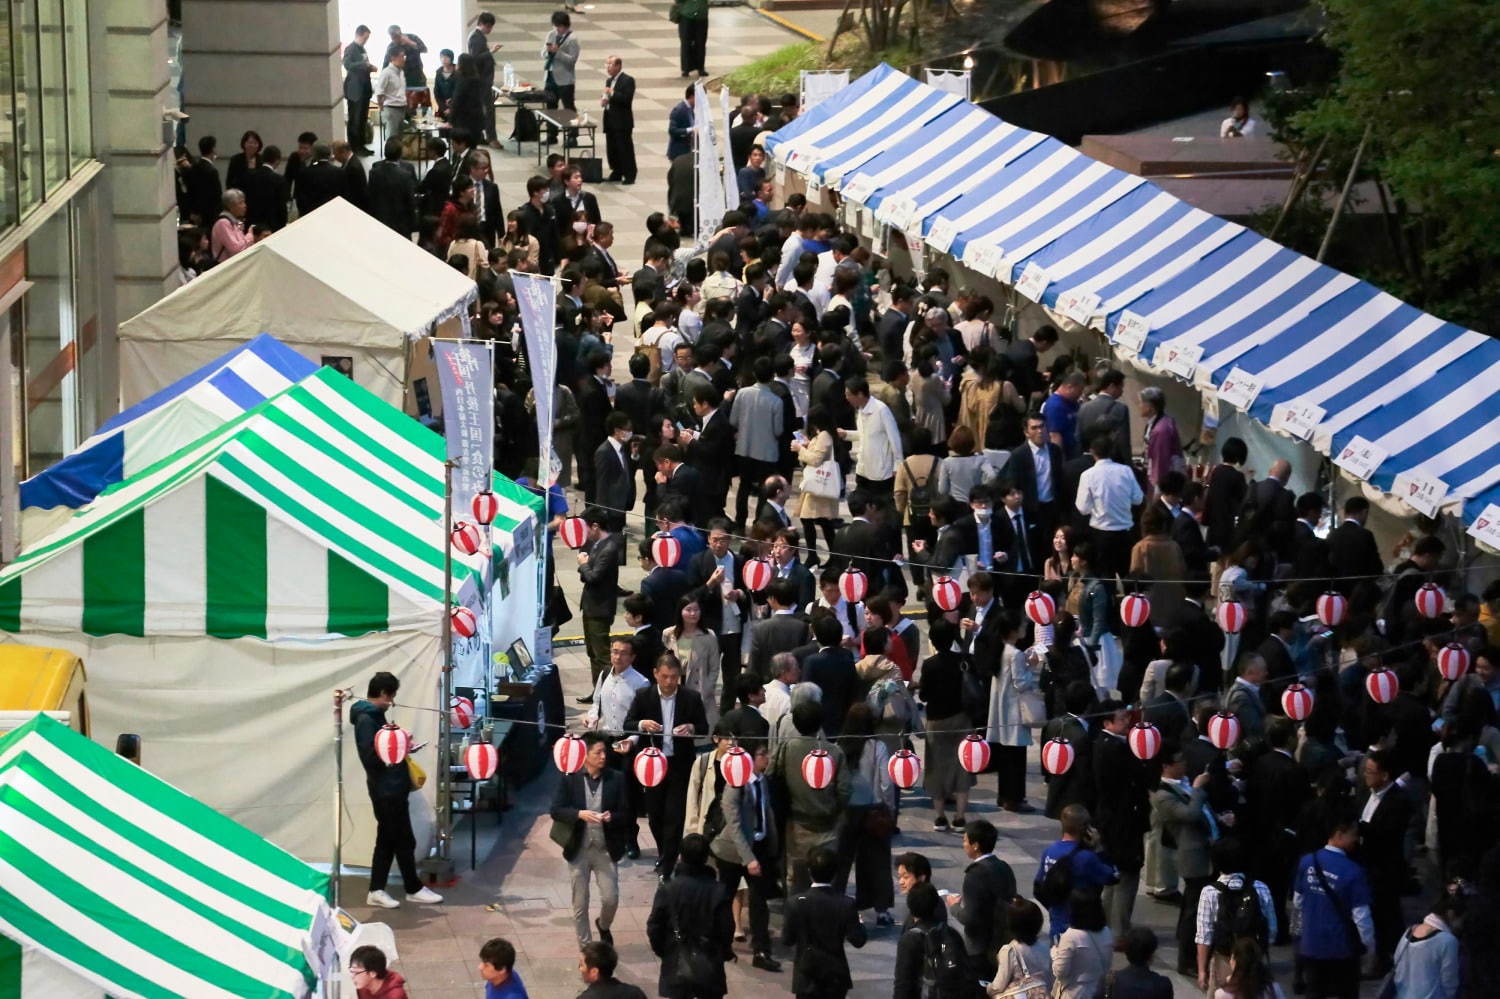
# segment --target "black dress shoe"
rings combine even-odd
[[[613,946],[613,938],[611,930],[602,926],[599,919],[594,920],[595,927],[598,931],[600,940],[604,943]]]
[[[640,850],[637,844],[632,843],[627,846],[625,854],[628,859],[639,859],[640,855]]]
[[[620,183],[624,185],[633,185],[636,179],[632,175],[632,177],[622,179]]]
[[[592,704],[594,699],[591,694],[581,697],[575,698],[575,703],[582,704]]]
[[[782,967],[781,963],[772,958],[768,953],[760,952],[756,952],[752,958],[752,967],[769,972],[778,973],[782,971]]]

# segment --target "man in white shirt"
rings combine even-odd
[[[383,132],[386,139],[399,138],[405,118],[407,107],[405,74],[404,69],[407,57],[405,47],[393,44],[388,56],[389,60],[377,76],[375,91]]]
[[[1078,512],[1088,517],[1091,534],[1096,546],[1096,573],[1103,578],[1128,572],[1134,522],[1133,509],[1144,501],[1144,494],[1131,468],[1112,460],[1110,436],[1097,433],[1089,444],[1096,463],[1080,475],[1076,505]]]
[[[760,710],[761,715],[770,725],[773,731],[781,717],[790,710],[793,690],[800,679],[800,667],[794,654],[786,651],[773,656],[771,661],[774,678],[764,685],[765,701]]]
[[[856,377],[848,380],[844,388],[846,400],[856,412],[856,430],[839,429],[840,437],[854,442],[858,451],[855,463],[856,484],[886,505],[893,501],[896,468],[904,458],[899,430],[889,407],[871,396],[868,383],[865,379]]]
[[[638,691],[623,726],[627,732],[639,731],[645,735],[631,735],[616,745],[617,752],[628,752],[639,744],[659,748],[666,757],[666,773],[661,783],[643,791],[646,817],[660,854],[655,870],[663,878],[670,878],[674,869],[685,822],[687,793],[696,752],[695,737],[707,734],[708,726],[702,698],[697,692],[682,685],[682,667],[674,657],[663,656],[652,673],[657,683]]]
[[[610,669],[599,676],[593,695],[593,709],[585,718],[586,728],[599,730],[617,737],[623,733],[625,720],[637,692],[650,684],[646,677],[633,668],[635,657],[635,645],[629,637],[616,637],[610,643]],[[623,756],[614,753],[612,760],[618,764],[624,760]],[[614,769],[624,769],[617,764]]]

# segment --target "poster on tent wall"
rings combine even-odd
[[[694,111],[696,159],[696,229],[698,246],[705,247],[718,230],[728,206],[725,203],[725,192],[711,111],[703,84],[700,80],[695,85]]]
[[[534,386],[551,386],[555,383],[557,362],[555,337],[556,287],[549,278],[513,271],[511,275],[518,305]],[[549,391],[534,391],[539,461],[538,479],[545,488],[556,482],[557,472],[552,458],[553,392]]]

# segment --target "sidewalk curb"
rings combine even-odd
[[[760,16],[795,34],[815,43],[825,43],[826,38],[808,30],[771,11],[752,6],[750,9]]]

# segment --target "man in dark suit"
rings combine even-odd
[[[1181,642],[1184,657],[1198,668],[1198,693],[1216,693],[1222,689],[1223,684],[1221,655],[1225,642],[1224,634],[1206,611],[1204,603],[1209,586],[1207,580],[1196,580],[1184,585],[1185,599],[1178,609],[1174,630]]]
[[[773,536],[771,558],[774,578],[785,579],[791,586],[795,595],[795,607],[804,608],[816,598],[817,584],[812,572],[800,561],[799,554],[801,543],[800,533],[794,528],[787,527],[776,530]]]
[[[603,109],[603,125],[606,141],[606,154],[609,167],[608,181],[634,184],[638,172],[633,141],[633,100],[635,92],[635,79],[623,71],[623,62],[619,56],[610,56],[606,62],[606,81],[601,103]]]
[[[1210,471],[1207,482],[1204,510],[1204,521],[1208,543],[1225,555],[1235,546],[1237,535],[1237,516],[1243,507],[1247,490],[1247,484],[1242,468],[1248,457],[1248,447],[1239,437],[1230,437],[1224,441],[1220,449],[1221,462]]]
[[[500,43],[491,43],[489,38],[496,21],[493,12],[485,11],[478,15],[475,29],[467,39],[467,52],[472,58],[479,81],[484,109],[485,137],[490,145],[498,147],[499,142],[496,131],[493,93],[496,67],[494,52],[500,47]]]
[[[569,165],[563,176],[563,190],[550,200],[559,243],[574,233],[572,227],[575,214],[580,211],[584,212],[588,224],[595,225],[603,221],[597,201],[593,193],[583,190],[583,177],[580,167]]]
[[[606,944],[612,940],[611,928],[619,900],[617,865],[626,848],[628,832],[635,820],[629,810],[623,776],[606,767],[607,748],[605,736],[591,731],[584,736],[586,751],[583,769],[562,777],[554,794],[550,811],[553,823],[551,838],[561,845],[570,870],[575,932],[581,946],[593,939],[589,917],[590,879],[598,878],[603,894],[600,916],[593,924]]]
[[[724,728],[744,747],[751,748],[759,744],[769,744],[770,724],[761,713],[760,707],[765,701],[764,685],[760,683],[758,678],[742,673],[735,682],[733,691],[737,706],[722,715],[720,720]]]
[[[613,518],[607,511],[590,506],[583,514],[588,528],[588,543],[577,554],[578,572],[582,585],[579,604],[583,625],[585,643],[591,666],[591,692],[597,685],[599,676],[610,666],[609,645],[609,632],[615,616],[619,585],[619,570],[624,558],[624,535],[612,533]],[[591,695],[580,701],[588,704],[591,700]]]
[[[649,305],[666,298],[666,278],[671,260],[671,250],[661,244],[650,240],[647,246],[642,267],[633,274],[631,281],[632,295],[636,303]]]
[[[654,607],[650,597],[640,593],[634,593],[624,598],[623,608],[626,624],[631,630],[630,639],[635,649],[634,668],[643,676],[649,678],[654,667],[664,650],[660,629],[653,618]]]
[[[1081,804],[1093,814],[1094,796],[1094,772],[1092,762],[1092,742],[1088,723],[1083,716],[1088,713],[1093,704],[1095,693],[1089,681],[1079,679],[1069,684],[1063,693],[1065,714],[1050,718],[1042,728],[1040,740],[1044,743],[1054,738],[1068,739],[1075,753],[1074,764],[1062,775],[1046,775],[1047,791],[1045,814],[1050,818],[1060,818],[1063,808],[1072,804]]]
[[[1207,735],[1207,727],[1210,719],[1219,710],[1218,705],[1211,701],[1198,701],[1194,710],[1194,724],[1191,730],[1191,737],[1184,735],[1183,754],[1186,768],[1185,777],[1190,780],[1205,772],[1214,759],[1222,755],[1222,751],[1213,745]]]
[[[685,510],[690,511],[692,522],[705,524],[710,517],[707,509],[709,502],[702,475],[698,469],[685,462],[686,456],[684,449],[679,444],[662,444],[653,453],[658,493],[657,498],[658,507],[670,496],[680,500]],[[722,515],[722,504],[718,512]]]
[[[1262,701],[1268,715],[1284,714],[1281,704],[1281,696],[1288,685],[1297,679],[1298,673],[1292,653],[1291,643],[1295,638],[1298,621],[1297,615],[1289,610],[1282,609],[1272,613],[1267,619],[1266,625],[1268,634],[1257,650],[1267,667],[1267,680],[1261,690]]]
[[[1196,669],[1191,663],[1184,661],[1174,661],[1167,671],[1165,682],[1166,689],[1160,694],[1148,700],[1143,709],[1143,720],[1155,726],[1162,735],[1164,755],[1167,747],[1180,746],[1197,735],[1191,727],[1191,713],[1190,702],[1195,684]]]
[[[418,190],[420,214],[436,216],[440,214],[450,192],[454,178],[455,160],[448,155],[448,145],[441,139],[434,136],[426,139],[426,153],[431,165],[421,179]]]
[[[873,500],[863,489],[855,488],[849,492],[847,499],[851,520],[836,532],[827,563],[828,570],[843,571],[851,568],[860,570],[868,577],[871,593],[880,590],[886,574],[887,560],[896,553],[889,549],[878,525],[871,520]]]
[[[764,683],[772,679],[771,660],[778,653],[792,651],[807,643],[810,633],[807,620],[796,613],[796,595],[790,583],[783,579],[773,579],[767,587],[770,616],[751,624],[746,634],[745,669]]]
[[[332,148],[334,159],[341,171],[341,196],[355,206],[368,211],[367,187],[368,183],[365,169],[349,144],[342,140],[335,140]]]
[[[708,727],[703,701],[697,692],[681,685],[681,665],[665,658],[655,666],[653,673],[656,684],[638,691],[625,722],[626,732],[643,731],[646,735],[630,737],[620,743],[637,752],[648,746],[657,748],[666,754],[667,774],[659,786],[645,789],[645,805],[649,827],[660,851],[655,871],[665,878],[670,878],[676,863],[686,812],[686,797],[695,755],[695,738],[707,735]]]
[[[608,418],[613,412],[610,374],[612,361],[608,347],[596,347],[584,358],[582,367],[587,372],[577,384],[576,397],[581,416],[575,434],[575,453],[592,457],[598,448],[614,432],[608,425]],[[594,470],[592,465],[580,462],[579,478],[586,502],[595,502]]]
[[[1105,889],[1104,900],[1112,931],[1121,939],[1129,929],[1144,856],[1144,839],[1150,828],[1150,778],[1145,764],[1131,752],[1126,738],[1131,723],[1129,710],[1120,701],[1106,700],[1099,704],[1097,712],[1103,715],[1095,741],[1093,763],[1096,805],[1091,811],[1101,835],[1105,852],[1120,873],[1119,883]]]
[[[1237,525],[1236,544],[1252,538],[1283,561],[1290,561],[1290,545],[1295,514],[1294,495],[1285,485],[1292,475],[1289,461],[1278,459],[1272,463],[1268,477],[1250,484],[1247,489],[1245,503],[1240,513]]]
[[[655,563],[652,553],[652,539],[648,537],[640,540],[637,552],[640,566],[644,575],[638,592],[652,601],[650,620],[662,631],[677,624],[677,609],[679,600],[693,587],[687,575],[679,568],[662,566]]]
[[[367,190],[368,210],[374,218],[408,240],[417,229],[417,215],[416,194],[418,184],[414,168],[402,159],[402,143],[398,137],[386,140],[384,151],[385,158],[371,166]]]
[[[961,895],[946,898],[955,919],[961,924],[973,978],[987,982],[995,977],[998,950],[1010,939],[1009,928],[1004,917],[1005,909],[1016,894],[1016,879],[1009,865],[994,855],[998,836],[994,826],[985,819],[971,819],[964,828],[962,847],[970,862],[965,869]]]
[[[247,220],[251,225],[273,232],[285,227],[287,220],[289,197],[289,186],[283,176],[276,169],[283,159],[280,149],[273,145],[264,150],[259,164],[249,171],[243,183],[247,206]]]
[[[222,208],[223,184],[215,164],[216,152],[216,137],[204,136],[198,140],[199,158],[190,165],[186,177],[187,197],[190,207],[190,215],[205,232],[213,225]]]
[[[687,431],[686,459],[702,476],[705,495],[694,499],[694,509],[706,513],[709,517],[697,519],[699,523],[723,514],[734,456],[734,430],[730,422],[730,407],[721,405],[722,394],[710,385],[694,384],[691,396],[691,405],[699,425],[697,431]]]
[[[1373,585],[1384,572],[1384,567],[1374,535],[1365,525],[1370,509],[1369,501],[1362,496],[1356,495],[1346,500],[1343,510],[1344,520],[1327,535],[1328,555],[1333,575],[1332,586],[1346,596],[1350,595],[1357,584]],[[1367,577],[1362,580],[1356,580],[1348,577]]]
[[[365,133],[367,128],[369,104],[373,94],[372,75],[377,69],[369,60],[366,48],[370,35],[370,29],[362,24],[356,28],[353,41],[345,47],[342,58],[342,64],[345,71],[343,94],[347,103],[347,142],[364,156],[371,152],[367,147]]]
[[[306,216],[319,207],[344,193],[346,181],[344,171],[333,162],[331,149],[327,145],[319,143],[314,146],[311,162],[299,172],[295,188],[295,199],[299,217]]]
[[[580,976],[586,987],[577,999],[646,999],[645,994],[639,987],[618,980],[614,975],[618,965],[618,955],[613,946],[602,941],[594,941],[581,948],[580,963]]]
[[[1255,876],[1267,885],[1275,906],[1278,929],[1275,945],[1284,944],[1289,932],[1286,908],[1298,857],[1296,831],[1300,809],[1311,793],[1307,773],[1293,757],[1298,727],[1289,718],[1273,718],[1267,728],[1267,740],[1270,750],[1256,757],[1249,767],[1246,784],[1248,812],[1255,822],[1253,833],[1246,841],[1255,860]]]
[[[1052,349],[1058,342],[1057,330],[1049,326],[1041,326],[1029,338],[1017,337],[1005,349],[1012,366],[1012,381],[1024,399],[1040,403],[1040,397],[1047,387],[1039,371],[1039,355]]]
[[[837,737],[859,683],[855,668],[855,659],[852,651],[842,645],[843,633],[841,624],[831,615],[820,615],[813,621],[812,630],[818,649],[806,658],[802,671],[803,682],[816,684],[821,692],[822,725],[825,736],[829,738]]]
[[[1296,498],[1295,507],[1297,519],[1293,526],[1292,548],[1294,553],[1292,575],[1295,579],[1315,581],[1302,583],[1303,588],[1309,591],[1321,591],[1327,588],[1326,578],[1332,574],[1329,562],[1329,547],[1327,541],[1317,536],[1316,531],[1324,510],[1324,499],[1318,492],[1307,492]]]
[[[592,456],[593,486],[594,502],[605,508],[615,529],[622,527],[626,518],[625,511],[633,510],[636,494],[633,457],[630,443],[632,428],[629,418],[622,413],[611,411],[606,418],[607,438],[595,448]]]
[[[993,564],[1006,572],[1006,605],[1021,608],[1027,594],[1039,585],[1044,557],[1044,542],[1048,540],[1024,510],[1022,493],[1013,482],[1003,486],[1002,504],[992,509],[990,515],[991,542],[995,556]],[[970,501],[971,509],[975,506],[976,500],[989,501],[992,493],[991,488],[980,484],[971,490]],[[983,556],[976,543],[976,552]],[[976,539],[978,527],[975,523]]]
[[[771,957],[768,899],[780,895],[778,870],[781,851],[769,780],[764,777],[770,758],[769,745],[762,740],[748,745],[754,761],[754,775],[745,787],[725,786],[722,793],[723,831],[712,841],[711,850],[718,862],[720,882],[732,896],[744,878],[748,891],[748,915],[754,967],[778,973],[782,966]]]
[[[628,365],[632,379],[616,388],[614,409],[630,418],[632,429],[643,438],[640,447],[642,456],[653,456],[661,441],[661,426],[666,414],[666,407],[660,390],[648,381],[649,359],[641,354],[631,354]],[[649,520],[654,517],[658,487],[652,465],[647,462],[640,465],[643,471],[645,516]]]
[[[743,561],[731,548],[732,523],[719,517],[708,524],[707,548],[694,554],[687,564],[687,574],[694,587],[698,588],[702,627],[711,630],[718,636],[723,684],[720,711],[727,712],[732,702],[740,670],[742,637],[748,626],[751,607],[750,595],[744,587],[742,576]]]
[[[787,904],[781,942],[794,951],[792,991],[800,999],[843,999],[852,987],[844,943],[863,948],[867,935],[853,900],[831,886],[838,872],[839,860],[831,849],[819,846],[811,852],[808,863],[813,886],[791,898]]]
[[[1043,539],[1050,539],[1055,528],[1064,458],[1059,446],[1047,440],[1044,420],[1039,413],[1027,416],[1025,423],[1026,442],[1014,449],[1004,467],[1003,475],[1005,480],[1016,485],[1022,492],[1024,509]]]
[[[1190,483],[1182,472],[1173,470],[1163,474],[1157,484],[1158,502],[1165,508],[1169,519],[1171,539],[1177,543],[1190,574],[1207,577],[1210,555],[1195,509],[1201,500],[1202,488],[1198,483]]]
[[[474,200],[473,207],[480,229],[480,238],[487,247],[496,246],[505,229],[505,218],[498,186],[490,177],[490,162],[488,154],[482,150],[472,150],[461,163],[462,168],[474,183]]]
[[[968,552],[968,536],[963,526],[968,516],[967,505],[947,497],[939,497],[932,507],[929,516],[936,530],[936,537],[930,542],[919,538],[912,542],[911,561],[928,569],[935,574],[951,574],[953,566]]]
[[[1377,969],[1383,972],[1390,968],[1395,947],[1405,926],[1401,906],[1402,893],[1410,874],[1405,848],[1405,841],[1413,810],[1411,800],[1403,788],[1395,784],[1395,765],[1391,751],[1377,749],[1368,753],[1362,765],[1362,775],[1365,791],[1360,799],[1360,848],[1356,858],[1367,871],[1371,889],[1371,912],[1374,923],[1376,943],[1375,952]]]
[[[913,308],[914,291],[907,285],[897,285],[891,292],[892,302],[891,308],[881,315],[876,327],[876,341],[884,361],[903,360],[906,336],[914,315]]]

